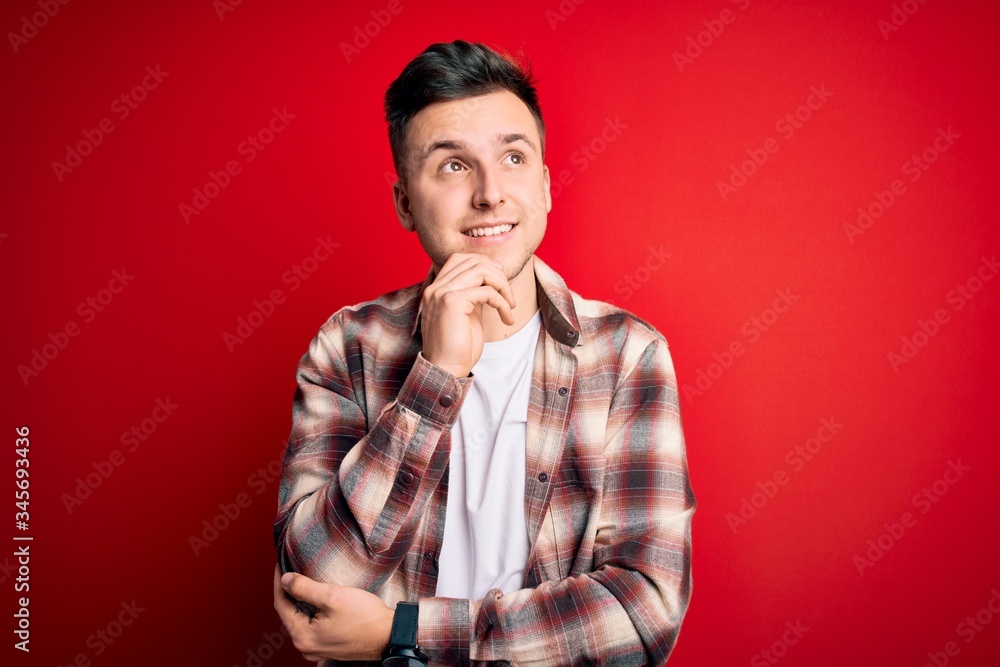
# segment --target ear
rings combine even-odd
[[[404,229],[411,232],[415,231],[415,227],[412,213],[410,209],[410,201],[406,191],[406,184],[401,180],[397,180],[393,185],[393,196],[395,208],[400,221]]]
[[[552,206],[552,199],[550,189],[550,174],[548,166],[544,164],[543,170],[544,190],[544,194],[546,206],[546,211],[547,213],[551,212]]]

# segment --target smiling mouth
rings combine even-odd
[[[461,233],[467,236],[475,238],[487,236],[495,236],[507,233],[513,229],[517,224],[506,223],[488,227],[479,227]]]

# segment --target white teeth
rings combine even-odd
[[[505,224],[488,228],[478,228],[464,232],[466,235],[474,237],[485,236],[490,236],[505,233],[511,230],[514,225],[510,224]]]

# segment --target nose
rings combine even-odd
[[[494,166],[483,166],[477,173],[472,203],[475,208],[485,210],[498,207],[504,203],[504,197],[501,178]]]

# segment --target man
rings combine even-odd
[[[390,664],[434,664],[663,665],[674,645],[690,594],[690,524],[695,502],[689,484],[674,373],[665,338],[646,322],[611,304],[581,299],[536,254],[551,206],[549,169],[544,163],[544,126],[531,78],[515,63],[480,44],[434,44],[408,64],[386,93],[386,114],[398,180],[392,192],[403,228],[416,233],[433,266],[424,282],[336,312],[324,325],[301,361],[275,531],[280,564],[275,575],[275,605],[297,648],[310,660],[379,661],[391,650]],[[319,609],[311,617],[293,599]]]

